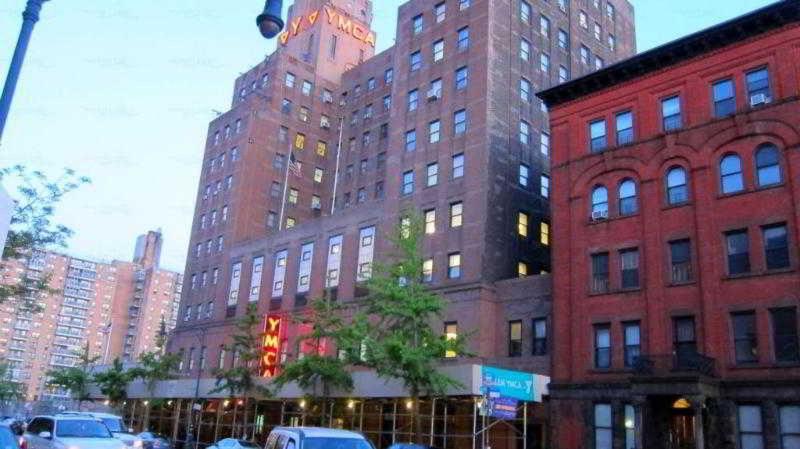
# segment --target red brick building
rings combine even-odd
[[[554,449],[705,448],[797,448],[800,429],[800,355],[798,351],[798,308],[800,304],[800,226],[798,173],[800,165],[800,1],[782,1],[638,55],[620,63],[538,94],[551,108],[554,252],[554,348],[550,406]]]

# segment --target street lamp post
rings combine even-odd
[[[9,111],[29,42],[35,25],[39,18],[39,14],[43,4],[46,0],[28,0],[26,7],[23,13],[23,22],[14,53],[11,62],[0,102],[0,141],[2,141],[2,136]]]

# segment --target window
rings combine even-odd
[[[778,224],[776,225],[766,226],[762,228],[763,239],[765,251],[765,262],[767,270],[786,268],[790,266],[789,250],[787,229],[785,224]]]
[[[333,101],[333,94],[331,90],[324,88],[323,87],[321,97],[324,103],[332,103]]]
[[[287,99],[283,99],[282,101],[281,110],[282,113],[287,115],[291,113],[292,106],[292,102],[291,101]]]
[[[631,215],[638,212],[638,204],[636,183],[630,179],[626,179],[621,182],[619,186],[619,214],[623,216]]]
[[[539,356],[547,354],[548,345],[547,342],[547,318],[538,318],[533,320],[533,336],[532,355]]]
[[[316,151],[317,155],[322,156],[320,157],[325,157],[327,153],[327,142],[321,140],[317,142]]]
[[[459,0],[459,10],[463,10],[462,11],[466,9],[470,6],[470,0]]]
[[[530,144],[530,126],[528,122],[521,120],[519,124],[519,135],[518,137],[521,144],[526,145]]]
[[[390,68],[385,70],[384,75],[384,84],[388,84],[392,83],[393,79],[393,70],[394,69]]]
[[[763,433],[761,407],[756,405],[738,405],[738,424],[740,445],[741,449],[761,449],[765,447],[764,437]]]
[[[437,4],[434,7],[434,14],[436,19],[436,23],[440,23],[440,22],[444,21],[446,13],[446,3],[442,2]]]
[[[582,63],[583,64],[587,66],[588,66],[591,58],[591,54],[589,48],[581,44],[580,49],[580,59]]]
[[[460,253],[452,253],[448,255],[448,278],[452,279],[461,278],[461,257]]]
[[[594,438],[595,442],[594,449],[612,449],[613,434],[612,415],[611,404],[594,404]]]
[[[517,232],[519,236],[524,237],[528,237],[529,223],[529,214],[525,212],[519,211],[517,218]]]
[[[624,404],[624,417],[625,439],[625,449],[639,449],[636,440],[636,432],[638,427],[639,427],[636,410],[634,406],[630,404]]]
[[[427,259],[423,261],[422,272],[423,270],[422,276],[423,282],[432,282],[433,278],[433,259]]]
[[[526,23],[530,23],[531,13],[531,6],[528,2],[524,0],[520,0],[520,7],[519,11],[520,15],[520,20]]]
[[[595,60],[594,58],[595,66],[595,70],[599,70],[603,68],[604,66],[604,61],[602,57],[595,55]]]
[[[726,79],[713,83],[712,88],[714,108],[714,117],[724,117],[733,114],[736,108],[734,83],[732,79]]]
[[[292,217],[287,217],[285,225],[286,229],[290,229],[293,228],[296,224],[296,219]]]
[[[733,313],[731,316],[736,364],[758,362],[757,349],[756,316],[754,311]]]
[[[301,106],[299,112],[299,120],[305,123],[309,122],[310,111],[307,107]]]
[[[294,88],[295,82],[295,75],[288,71],[285,75],[285,80],[284,82],[286,87],[290,88]]]
[[[374,77],[372,77],[368,79],[367,83],[367,87],[370,92],[376,88],[376,81]]]
[[[450,204],[450,227],[453,228],[461,227],[463,223],[463,202],[455,202]]]
[[[375,183],[375,199],[379,199],[384,197],[384,185],[383,181],[380,181]]]
[[[566,13],[567,9],[567,1],[569,0],[558,0],[558,4],[559,10]]]
[[[777,147],[771,144],[764,144],[756,152],[755,158],[756,162],[757,181],[759,187],[765,187],[782,183],[782,178],[780,166],[780,156]]]
[[[540,176],[540,195],[545,198],[549,198],[550,188],[550,180],[549,176],[543,174],[543,175]]]
[[[298,150],[303,150],[305,147],[305,135],[301,133],[297,133],[295,138],[294,147]]]
[[[624,367],[633,367],[641,353],[640,322],[629,322],[627,323],[623,323],[624,347]]]
[[[508,328],[509,332],[509,336],[508,343],[509,341],[508,353],[509,357],[518,357],[522,355],[522,321],[515,320],[509,322]]]
[[[593,189],[591,198],[592,204],[591,210],[593,219],[604,218],[608,218],[608,193],[607,188],[601,185],[596,187]]]
[[[303,95],[307,96],[311,96],[313,89],[313,85],[310,81],[306,80],[303,80],[301,90]]]
[[[519,261],[517,265],[517,276],[520,278],[527,277],[529,271],[528,264],[523,261]]]
[[[601,151],[606,148],[607,144],[606,133],[606,124],[605,120],[597,120],[589,123],[590,139],[590,150],[593,152]]]
[[[365,159],[361,159],[359,165],[359,174],[363,174],[367,171],[368,167],[368,160],[366,157]]]
[[[279,129],[278,136],[278,141],[282,143],[287,142],[289,129],[283,126],[282,125]]]
[[[561,65],[560,64],[558,71],[558,81],[559,83],[563,83],[569,80],[569,72],[567,68]]]
[[[773,342],[775,354],[775,360],[779,362],[795,362],[800,361],[800,349],[798,343],[798,334],[797,309],[793,307],[789,307],[770,310],[771,316],[773,336]]]
[[[608,47],[612,52],[615,51],[616,47],[616,40],[614,35],[613,34],[609,34],[607,38]]]
[[[464,176],[464,162],[465,162],[463,153],[460,153],[452,156],[452,178],[455,179],[460,178]]]
[[[277,218],[277,213],[270,211],[267,216],[266,221],[266,226],[274,229]]]
[[[440,133],[441,123],[438,119],[429,123],[429,143],[433,144],[439,142],[440,138]]]
[[[329,46],[329,58],[333,59],[334,58],[336,57],[336,53],[338,40],[338,36],[336,35],[331,35]]]
[[[748,94],[751,106],[755,106],[765,104],[771,101],[771,97],[768,68],[762,68],[746,73],[746,81]]]
[[[458,326],[457,322],[445,322],[444,325],[444,336],[446,341],[453,341],[458,339]],[[457,357],[457,353],[452,350],[446,350],[445,355],[446,358],[452,358]]]
[[[540,135],[540,153],[544,156],[549,156],[550,144],[550,137],[549,133],[542,131]]]
[[[416,147],[416,130],[408,130],[405,135],[405,151],[408,152],[415,151]]]
[[[781,449],[794,449],[800,446],[800,405],[785,405],[779,407],[779,421],[780,427]]]
[[[549,223],[542,221],[540,224],[540,243],[545,246],[549,246],[550,242],[550,227]]]
[[[424,233],[428,235],[435,233],[436,229],[436,213],[435,209],[431,209],[424,212],[424,222],[425,220],[424,229]]]
[[[684,240],[680,240],[669,242],[671,271],[671,279],[673,283],[683,283],[692,280],[691,265],[690,240],[686,239]]]
[[[606,5],[606,14],[608,18],[611,22],[615,20],[615,8],[611,3],[607,2]]]
[[[682,127],[682,123],[680,99],[680,96],[672,96],[661,101],[663,131],[667,132],[679,129]]]
[[[443,59],[444,55],[444,40],[441,39],[433,43],[432,47],[433,59],[434,62],[437,62]]]
[[[420,34],[423,30],[424,26],[424,22],[423,15],[420,14],[412,18],[412,27],[413,35],[416,35]]]
[[[697,354],[697,348],[694,317],[690,316],[686,317],[679,317],[673,318],[673,339],[674,353],[676,357],[676,364],[678,368],[692,366]]]
[[[468,49],[470,44],[469,31],[469,27],[464,27],[459,29],[457,33],[457,47],[458,51],[462,51]]]
[[[529,185],[530,169],[528,165],[521,163],[519,166],[518,178],[518,182],[520,186],[526,187]]]
[[[430,163],[427,166],[426,184],[429,188],[438,184],[438,163]]]
[[[468,84],[468,67],[464,66],[456,70],[455,75],[455,86],[456,90],[462,90],[466,88]]]
[[[550,35],[550,20],[546,17],[542,15],[540,18],[540,31],[541,35],[545,37],[549,37]]]
[[[602,30],[601,25],[596,22],[595,22],[593,26],[593,32],[594,36],[597,41],[602,41]]]
[[[466,110],[462,109],[454,113],[454,134],[457,135],[465,133],[467,129],[467,114]]]
[[[610,325],[606,324],[596,325],[594,329],[594,347],[594,364],[595,368],[602,369],[610,368],[611,364],[611,344]]]
[[[525,61],[529,61],[530,57],[531,49],[531,45],[529,41],[523,38],[522,38],[520,42],[520,51],[519,55],[522,60]]]
[[[744,185],[742,173],[741,158],[735,154],[728,154],[721,159],[720,166],[721,189],[724,194],[739,192],[744,190]]]
[[[524,78],[520,78],[519,89],[520,98],[522,101],[527,103],[531,101],[531,82]]]
[[[408,195],[414,192],[414,171],[405,171],[402,176],[402,189],[401,191],[403,195]]]
[[[418,70],[421,69],[422,65],[422,59],[420,51],[416,51],[412,53],[411,54],[409,58],[410,64],[410,71],[413,72]]]
[[[749,249],[749,241],[746,228],[745,230],[730,231],[725,234],[726,242],[728,270],[729,275],[734,275],[746,273],[750,272]]]
[[[620,251],[621,279],[621,287],[625,289],[639,288],[639,252],[637,248]]]
[[[417,89],[408,92],[407,110],[410,112],[417,110],[419,99],[419,94]]]
[[[606,252],[591,255],[592,282],[591,287],[591,293],[606,293],[609,289],[609,254]]]
[[[548,54],[544,53],[543,52],[540,56],[540,70],[545,73],[549,73],[550,62],[550,58]],[[542,104],[544,105],[544,101]]]
[[[281,195],[281,183],[277,182],[278,181],[273,181],[271,185],[270,194],[273,197],[280,197]]]
[[[681,167],[673,167],[668,171],[666,176],[667,192],[667,200],[670,205],[676,205],[688,202],[688,190],[685,170]]]
[[[579,24],[582,28],[587,29],[588,29],[588,18],[587,14],[583,11],[579,11]]]
[[[564,29],[559,29],[558,32],[558,46],[562,49],[566,51],[569,49],[569,36],[566,31],[562,30]]]
[[[616,139],[619,146],[628,144],[634,142],[633,119],[633,113],[630,111],[625,111],[616,115]]]

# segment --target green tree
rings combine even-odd
[[[78,401],[78,410],[81,409],[83,402],[91,401],[90,388],[93,378],[91,371],[93,367],[99,359],[97,356],[93,357],[90,354],[90,348],[88,342],[85,347],[80,353],[80,358],[78,363],[71,367],[66,367],[50,370],[45,374],[48,378],[47,384],[51,386],[60,387],[69,390],[74,400]]]
[[[449,339],[434,330],[431,324],[441,322],[441,315],[445,307],[445,299],[429,289],[423,278],[423,259],[420,249],[423,236],[423,219],[416,213],[406,212],[390,239],[393,249],[384,264],[375,264],[372,277],[367,281],[368,295],[358,320],[368,324],[369,336],[365,343],[365,357],[367,365],[375,369],[378,375],[383,378],[400,380],[408,391],[412,401],[412,432],[417,443],[422,443],[422,426],[419,405],[420,396],[434,397],[445,395],[448,389],[462,386],[459,382],[440,372],[436,366],[448,352],[467,356],[463,338]]]
[[[67,239],[73,235],[73,231],[67,227],[53,222],[53,216],[56,207],[64,196],[90,181],[87,177],[78,176],[73,169],[65,169],[62,175],[55,179],[51,179],[41,171],[32,171],[21,165],[0,169],[0,182],[13,188],[12,196],[16,200],[13,210],[6,245],[3,250],[1,263],[5,265],[9,261],[27,255],[34,249],[43,250],[54,247],[66,247]],[[0,282],[0,303],[16,298],[20,309],[38,311],[40,306],[35,292],[53,292],[49,287],[49,277],[45,276],[39,279],[24,279],[19,283]]]
[[[17,401],[23,399],[25,393],[24,384],[12,380],[11,369],[7,363],[0,363],[0,402],[4,403]]]
[[[345,319],[344,307],[327,297],[312,301],[309,311],[299,314],[295,318],[296,323],[310,327],[310,332],[297,338],[296,347],[305,348],[306,352],[285,365],[280,373],[273,381],[274,387],[278,389],[293,381],[310,397],[318,400],[321,404],[323,422],[327,420],[329,427],[332,423],[332,410],[329,406],[333,390],[344,392],[351,392],[354,386],[349,367],[355,362],[350,355],[356,353],[365,333],[365,327],[354,325]],[[335,350],[344,356],[339,356]]]
[[[247,308],[247,313],[236,322],[236,332],[232,337],[232,343],[226,347],[226,351],[232,353],[234,362],[230,368],[218,368],[215,373],[216,379],[215,388],[210,391],[211,394],[225,392],[233,399],[241,398],[245,409],[243,427],[247,428],[248,418],[247,412],[250,397],[255,395],[268,397],[272,395],[269,389],[258,382],[259,377],[259,364],[261,356],[260,334],[259,330],[261,319],[257,312],[256,304],[252,304]]]
[[[155,388],[158,382],[173,379],[177,377],[175,373],[179,365],[181,359],[180,355],[167,353],[165,350],[166,342],[166,324],[163,316],[160,325],[161,327],[156,342],[156,346],[154,351],[143,352],[138,359],[138,365],[130,370],[131,379],[139,379],[144,383],[152,406],[159,406],[165,400],[156,398]]]
[[[131,373],[125,369],[123,363],[119,358],[115,358],[111,366],[104,371],[95,373],[92,378],[93,382],[99,387],[100,391],[110,402],[113,406],[117,406],[127,399],[127,387],[132,378]]]

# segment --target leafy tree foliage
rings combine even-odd
[[[101,393],[110,401],[112,405],[117,406],[127,399],[127,387],[132,378],[131,373],[125,369],[123,363],[119,358],[115,358],[110,367],[104,371],[95,373],[92,379],[95,384],[99,387]]]
[[[78,401],[78,409],[81,409],[83,402],[91,401],[90,392],[90,386],[93,380],[91,371],[93,366],[100,358],[90,356],[89,344],[88,343],[80,354],[79,362],[75,366],[49,370],[46,374],[48,380],[47,384],[51,386],[60,387],[69,390],[74,400]]]
[[[160,331],[156,341],[156,346],[155,350],[142,353],[138,359],[138,366],[130,369],[131,380],[136,379],[141,379],[144,383],[150,398],[150,403],[154,406],[160,405],[165,400],[161,398],[155,398],[155,389],[158,382],[173,379],[177,377],[175,373],[180,363],[180,355],[167,353],[165,350],[166,342],[166,323],[162,316]]]
[[[0,363],[0,402],[11,402],[23,399],[25,393],[24,384],[13,381],[11,377],[11,367],[6,363]]]

